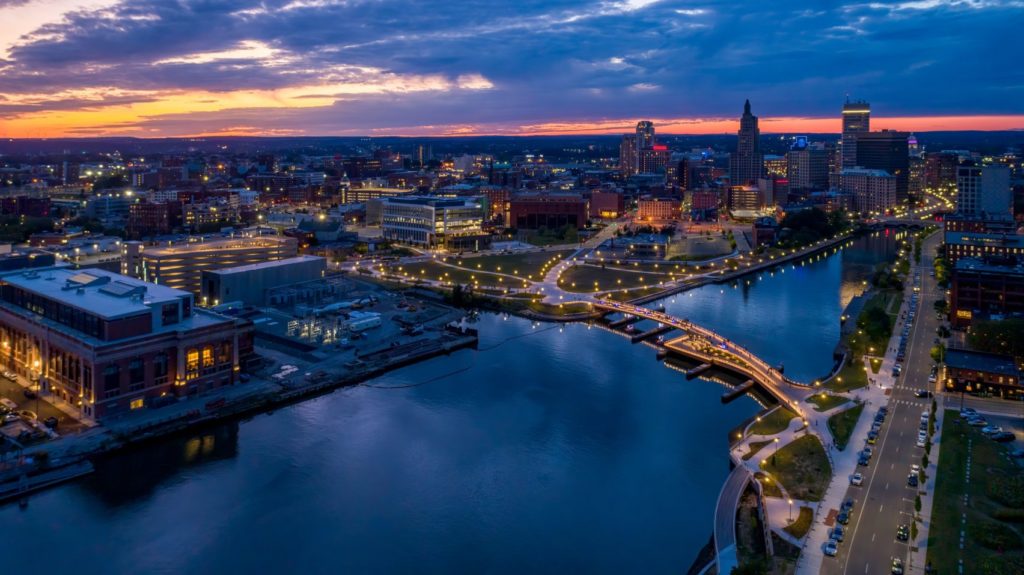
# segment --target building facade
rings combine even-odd
[[[859,165],[864,166],[858,161],[857,148],[857,139],[859,135],[870,131],[870,103],[860,100],[851,102],[847,100],[844,104],[842,111],[841,163],[839,169],[855,167]]]
[[[203,271],[202,276],[202,304],[215,306],[230,302],[240,302],[244,305],[253,306],[268,305],[268,292],[289,285],[318,280],[324,277],[326,270],[326,259],[322,257],[304,255],[298,257],[216,270]]]
[[[191,293],[100,270],[75,271],[68,268],[47,268],[0,275],[0,350],[5,367],[37,383],[41,392],[52,394],[77,408],[85,419],[100,420],[135,410],[152,407],[163,398],[183,397],[235,383],[241,367],[253,353],[251,322],[229,318],[195,308]]]
[[[486,249],[490,242],[490,236],[482,231],[485,212],[481,198],[462,198],[404,197],[400,198],[383,198],[382,203],[382,234],[385,239],[422,246],[443,246],[449,249]]]
[[[1024,258],[1013,260],[991,259],[987,261],[979,258],[960,258],[956,263],[950,276],[950,321],[956,327],[965,328],[978,319],[987,319],[997,317],[1024,316],[1024,265],[1015,262],[1024,262]],[[1013,261],[1013,265],[1006,265],[1006,261]]]
[[[555,229],[565,226],[581,228],[586,225],[588,212],[586,199],[579,194],[567,193],[522,193],[513,196],[510,202],[510,226],[520,229],[538,229],[542,228]]]
[[[730,183],[734,186],[742,186],[754,184],[763,176],[763,156],[760,150],[760,135],[758,125],[758,118],[752,114],[749,99],[744,104],[744,112],[740,119],[740,125],[736,151],[730,157]]]
[[[857,150],[856,158],[858,167],[886,171],[896,179],[896,198],[898,203],[905,203],[909,196],[909,170],[908,133],[889,130],[885,130],[878,132],[868,132],[856,134]]]
[[[873,213],[880,214],[892,209],[897,205],[897,182],[895,177],[883,170],[875,170],[860,168],[846,168],[841,173],[842,191],[852,196],[854,208],[861,213]]]

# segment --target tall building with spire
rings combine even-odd
[[[841,168],[850,168],[862,165],[857,160],[857,147],[856,140],[858,134],[870,132],[870,104],[864,100],[851,101],[847,99],[842,110]]]
[[[730,184],[734,186],[755,185],[763,175],[763,156],[760,150],[760,135],[758,125],[758,118],[751,113],[751,106],[749,100],[746,100],[743,114],[741,118],[736,151],[730,157]]]
[[[654,123],[650,121],[639,121],[634,134],[624,134],[620,147],[620,168],[624,177],[635,175],[641,171],[641,165],[645,150],[653,149],[656,144]]]
[[[653,122],[649,121],[639,121],[636,127],[636,134],[638,151],[639,150],[652,147],[656,144],[655,137],[655,130]]]

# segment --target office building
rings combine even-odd
[[[203,271],[220,269],[295,257],[298,251],[296,238],[282,236],[256,236],[207,240],[163,246],[149,246],[139,242],[125,242],[122,251],[122,273],[150,282],[176,289],[188,291],[197,296],[201,294],[201,279]]]
[[[740,211],[753,211],[760,210],[764,205],[763,197],[759,188],[752,186],[732,186],[729,188],[728,201],[728,209],[733,212]]]
[[[995,165],[985,166],[968,164],[957,167],[957,211],[961,216],[983,219],[1003,220],[1012,218],[1012,195],[1010,183],[1010,171],[1008,167]]]
[[[100,270],[77,271],[67,268],[47,268],[0,275],[0,333],[3,366],[38,384],[42,392],[52,394],[80,410],[82,416],[95,420],[157,405],[159,401],[192,395],[236,382],[239,370],[252,355],[252,323],[195,309],[191,293]]]
[[[646,198],[638,200],[637,220],[642,223],[659,224],[663,224],[678,220],[681,213],[681,203],[679,200],[667,198]]]
[[[966,328],[975,320],[1011,316],[1024,317],[1024,255],[1016,258],[997,257],[987,259],[970,257],[958,258],[950,275],[950,320],[954,327]]]
[[[210,270],[202,272],[202,304],[215,306],[231,302],[237,302],[247,306],[263,306],[268,304],[268,292],[285,286],[322,279],[326,271],[326,258],[304,255],[298,257],[215,270]]]
[[[620,167],[621,175],[625,178],[638,173],[639,167],[637,140],[636,134],[623,134],[620,146]]]
[[[871,132],[857,133],[856,138],[857,162],[856,166],[876,170],[884,170],[896,178],[896,197],[897,203],[905,203],[909,196],[909,172],[908,133],[890,130],[884,130],[879,132]]]
[[[665,174],[671,158],[671,152],[666,145],[655,145],[641,149],[639,157],[639,172],[646,174]]]
[[[636,127],[637,150],[641,150],[652,147],[656,144],[654,124],[649,121],[639,121]]]
[[[760,135],[758,125],[758,118],[752,114],[749,99],[744,103],[744,111],[741,118],[736,151],[730,157],[730,182],[732,186],[744,186],[754,184],[763,176],[763,156],[760,150]]]
[[[945,389],[950,392],[987,393],[993,396],[1021,401],[1024,390],[1021,386],[1021,371],[1012,357],[958,349],[951,349],[946,352],[944,360],[945,366]]]
[[[614,219],[620,217],[624,212],[624,199],[623,194],[610,190],[594,190],[591,194],[589,204],[589,214],[591,219]]]
[[[847,100],[843,106],[842,113],[841,162],[839,169],[859,166],[868,167],[858,161],[857,140],[859,135],[870,131],[870,103],[863,101],[852,101]]]
[[[821,143],[808,143],[805,137],[802,141],[799,137],[786,155],[786,177],[791,191],[802,193],[818,190],[823,190],[828,187],[829,171],[827,150]]]
[[[956,186],[957,180],[957,170],[959,163],[959,156],[955,153],[945,152],[928,153],[925,157],[924,180],[924,186],[929,189],[936,190],[949,190]]]
[[[538,229],[542,228],[555,229],[565,226],[580,228],[586,226],[587,216],[587,200],[580,195],[572,193],[521,193],[513,196],[510,202],[510,227],[521,229]]]
[[[884,170],[874,170],[862,168],[847,168],[842,170],[841,175],[842,192],[852,195],[854,208],[861,213],[883,214],[897,205],[897,179]]]
[[[490,244],[490,235],[483,232],[482,227],[485,216],[485,209],[481,198],[439,198],[416,196],[418,197],[382,198],[382,234],[385,239],[405,243],[430,247],[442,246],[452,250],[469,249],[473,250],[486,249]]]

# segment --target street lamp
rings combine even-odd
[[[793,500],[790,498],[789,500],[788,498],[789,510],[789,522],[791,523],[793,522],[792,513]]]

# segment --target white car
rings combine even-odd
[[[919,436],[916,443],[916,447],[920,448],[924,448],[926,443],[924,438],[920,437]]]
[[[911,473],[916,475],[918,474],[920,470],[920,466],[917,464],[912,464],[911,469]]]
[[[863,475],[859,472],[852,475],[850,481],[851,485],[857,486],[861,486],[863,482]]]

